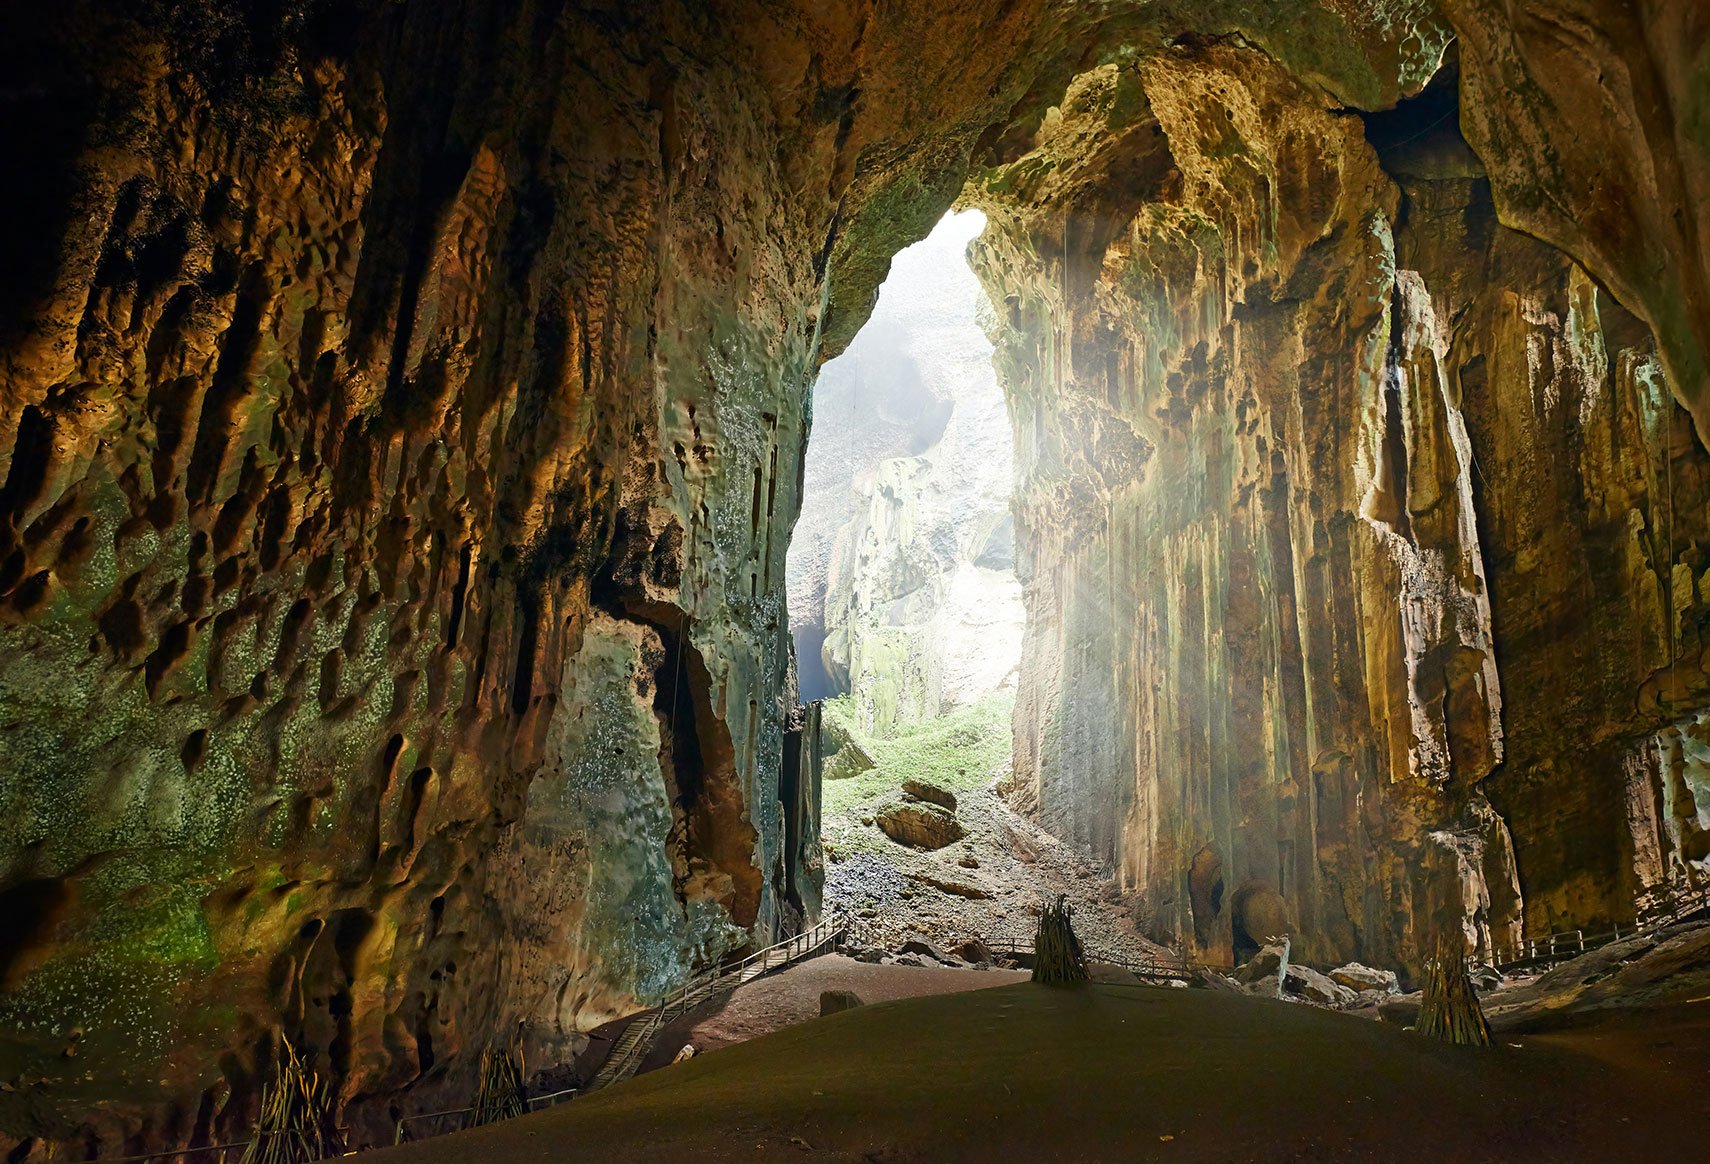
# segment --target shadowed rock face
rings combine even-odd
[[[1435,918],[1499,933],[1529,910],[1538,924],[1614,916],[1703,856],[1699,559],[1705,457],[1668,397],[1702,400],[1703,92],[1696,5],[1579,0],[1573,70],[1555,67],[1564,27],[1503,4],[1398,0],[1130,4],[612,5],[499,0],[422,4],[164,0],[125,7],[86,2],[0,17],[13,181],[0,220],[10,270],[0,290],[0,857],[0,1133],[39,1155],[242,1137],[278,1031],[314,1050],[358,1143],[384,1138],[387,1113],[465,1103],[483,1045],[520,1035],[531,1066],[562,1062],[592,1024],[666,991],[697,962],[795,925],[778,776],[790,677],[782,583],[814,369],[860,327],[892,253],[924,234],[965,186],[995,220],[985,258],[1027,482],[1019,499],[1033,623],[1017,760],[1046,820],[1120,866],[1164,927],[1190,933],[1185,862],[1210,844],[1232,894],[1262,878],[1295,908],[1303,940],[1377,961]],[[1359,119],[1418,91],[1440,64],[1452,20],[1464,37],[1462,122],[1490,172]]]

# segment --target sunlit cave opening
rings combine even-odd
[[[821,701],[822,835],[827,857],[827,907],[872,913],[875,929],[919,921],[915,904],[885,890],[899,888],[898,869],[928,877],[949,844],[970,840],[968,799],[985,799],[1010,766],[1012,713],[1025,619],[1014,556],[1012,432],[1002,389],[992,366],[990,303],[964,252],[985,225],[985,215],[972,211],[947,214],[927,238],[897,254],[868,323],[845,352],[825,366],[814,391],[801,516],[788,557],[789,602],[802,700]]]
[[[861,730],[883,736],[899,728],[1000,699],[1013,685],[1025,619],[1014,563],[1012,434],[1003,394],[991,361],[990,304],[963,252],[986,224],[983,213],[970,211],[947,214],[927,238],[897,254],[869,321],[846,351],[823,368],[814,391],[801,514],[788,557],[787,577],[801,698],[836,700]]]
[[[1026,623],[1012,509],[1015,457],[1010,410],[993,364],[995,321],[988,295],[968,261],[969,246],[987,224],[980,211],[948,213],[927,237],[896,255],[869,321],[847,350],[824,367],[814,391],[801,514],[788,557],[787,582],[801,699],[819,706],[825,910],[853,926],[852,945],[904,957],[912,934],[950,943],[1000,936],[1023,940],[1037,904],[1073,886],[1080,856],[1042,832],[1009,804],[1014,711]]]

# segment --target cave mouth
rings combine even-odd
[[[864,735],[885,739],[920,724],[980,708],[1004,719],[1013,696],[1025,621],[1014,553],[1014,439],[1003,389],[992,364],[991,305],[964,252],[986,224],[980,211],[950,211],[926,238],[896,254],[869,321],[845,351],[823,367],[813,393],[801,512],[788,557],[787,574],[800,699],[835,703],[834,714]]]

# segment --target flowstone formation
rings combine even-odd
[[[1701,706],[1706,457],[1647,330],[1564,253],[1501,225],[1489,173],[1461,136],[1454,56],[1427,89],[1390,109],[1353,117],[1269,56],[1236,41],[1185,39],[1145,61],[1083,72],[1019,157],[971,186],[994,224],[976,247],[988,289],[1009,296],[999,360],[1019,436],[1018,533],[1029,619],[1016,724],[1016,779],[1047,827],[1105,857],[1157,932],[1186,934],[1208,954],[1246,953],[1285,923],[1306,960],[1416,961],[1419,935],[1444,927],[1486,958],[1511,949],[1520,934],[1617,922],[1686,883],[1706,853],[1691,788],[1701,780],[1680,710]]]
[[[892,255],[926,234],[963,190],[994,218],[986,265],[1025,475],[1017,542],[1031,617],[1020,693],[1018,769],[1043,818],[1117,869],[1163,928],[1221,946],[1235,900],[1292,908],[1300,939],[1381,962],[1447,917],[1479,937],[1623,914],[1704,863],[1704,456],[1678,398],[1704,420],[1705,10],[1693,0],[1578,0],[1541,12],[1497,0],[1152,0],[864,5],[332,0],[73,0],[0,14],[0,108],[12,129],[0,305],[0,1132],[17,1160],[245,1139],[284,1036],[327,1076],[352,1147],[389,1139],[390,1114],[467,1104],[485,1047],[520,1045],[530,1065],[563,1063],[591,1025],[666,991],[697,963],[795,926],[817,895],[812,764],[783,773],[791,684],[782,566],[798,503],[808,384],[865,320]],[[1431,125],[1411,107],[1458,36],[1460,110]]]

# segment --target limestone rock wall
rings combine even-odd
[[[126,19],[68,13],[53,48],[114,56],[67,179],[73,195],[38,297],[6,351],[0,541],[0,749],[9,942],[4,994],[6,1126],[62,1135],[97,1111],[98,1144],[155,1144],[242,1123],[281,1029],[333,1074],[358,1134],[375,1130],[390,1095],[461,1098],[482,1046],[517,1035],[531,1064],[566,1060],[589,1025],[663,994],[697,963],[789,925],[776,786],[787,659],[778,586],[803,426],[799,393],[813,343],[811,250],[765,243],[807,231],[800,209],[748,180],[771,163],[731,79],[634,64],[633,39],[663,30],[601,30],[550,4],[311,7],[288,29],[179,4]],[[797,306],[781,319],[723,293],[733,263],[756,301]]]
[[[805,395],[825,328],[853,333],[891,254],[942,214],[979,132],[1027,91],[1008,56],[1060,43],[1074,27],[1033,3],[994,21],[971,4],[885,17],[806,5],[719,14],[698,5],[582,5],[550,1],[159,3],[8,10],[0,34],[20,182],[8,184],[0,419],[0,882],[6,928],[0,988],[0,1129],[20,1151],[113,1151],[243,1137],[281,1032],[330,1072],[355,1143],[389,1139],[388,1113],[466,1103],[483,1046],[519,1038],[531,1067],[564,1064],[590,1026],[660,995],[700,961],[789,927],[817,898],[812,842],[790,835],[779,777],[789,666],[782,565],[798,498]],[[978,32],[1004,46],[978,62],[966,43]]]
[[[1648,734],[1704,694],[1671,660],[1696,657],[1695,538],[1704,531],[1703,452],[1671,398],[1651,337],[1561,252],[1499,226],[1486,172],[1458,134],[1454,70],[1392,112],[1350,118],[1249,45],[1191,40],[1132,67],[1109,66],[1077,77],[1027,153],[971,190],[994,224],[976,247],[989,289],[1009,296],[999,359],[1021,440],[1018,529],[1029,620],[1015,730],[1017,792],[1055,833],[1078,840],[1119,872],[1153,931],[1217,955],[1258,941],[1285,914],[1304,958],[1408,961],[1436,929],[1460,925],[1477,948],[1507,945],[1522,931],[1623,920],[1669,880],[1656,854],[1700,848],[1683,765]]]
[[[1575,59],[1652,71],[1559,70],[1535,6],[1464,0],[1234,0],[892,4],[316,0],[72,0],[0,12],[0,92],[13,179],[0,198],[0,903],[0,1132],[17,1158],[116,1153],[245,1136],[280,1033],[329,1071],[355,1144],[385,1139],[389,1114],[466,1102],[482,1047],[519,1037],[531,1065],[560,1064],[594,1022],[648,999],[701,959],[791,924],[815,899],[810,805],[779,787],[790,680],[782,570],[799,491],[807,383],[865,320],[892,254],[927,233],[970,178],[999,222],[989,264],[1023,461],[1022,538],[1034,600],[1055,584],[1065,607],[1036,606],[1021,761],[1049,822],[1122,865],[1164,918],[1219,942],[1236,897],[1267,917],[1266,877],[1331,946],[1376,956],[1424,911],[1469,920],[1480,937],[1515,921],[1514,872],[1547,918],[1623,908],[1595,863],[1658,888],[1703,857],[1695,738],[1706,685],[1700,630],[1700,452],[1662,401],[1699,399],[1695,208],[1702,206],[1699,30],[1691,0],[1575,0],[1587,28],[1637,21],[1640,41],[1591,37]],[[1386,109],[1439,70],[1455,20],[1466,43],[1469,135],[1493,159],[1514,137],[1550,164],[1530,177],[1523,152],[1492,172],[1498,213],[1561,244],[1594,278],[1553,257],[1511,284],[1478,275],[1509,238],[1474,211],[1479,178],[1444,195],[1446,242],[1409,259],[1410,205],[1346,108]],[[1591,107],[1613,111],[1620,150],[1565,140]],[[1608,287],[1663,337],[1659,358],[1594,287]],[[1594,637],[1553,636],[1549,622],[1589,610]],[[1582,700],[1559,700],[1564,664],[1587,675]],[[1570,535],[1529,558],[1563,505]]]

